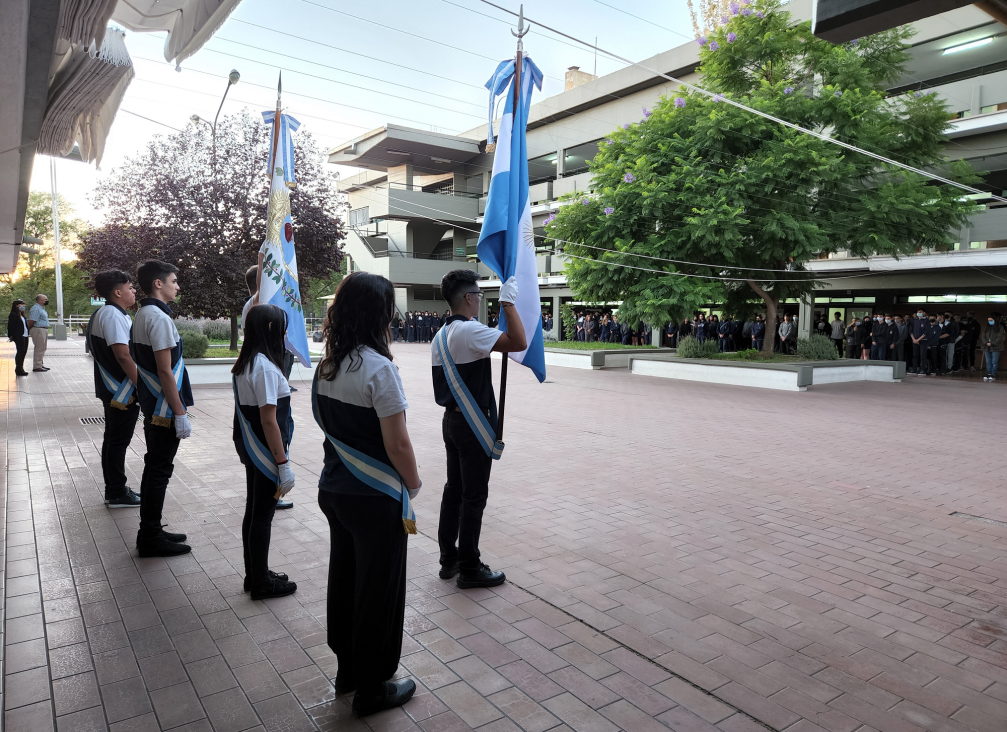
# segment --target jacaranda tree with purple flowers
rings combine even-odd
[[[796,24],[776,0],[729,5],[730,18],[699,40],[701,85],[717,97],[683,89],[662,101],[644,121],[613,132],[591,164],[595,192],[582,205],[562,207],[546,230],[572,257],[565,270],[577,296],[590,301],[622,301],[620,316],[657,325],[681,318],[703,303],[722,302],[735,313],[761,302],[768,322],[774,323],[781,300],[809,295],[816,285],[804,264],[831,251],[847,250],[854,256],[911,254],[922,248],[949,245],[974,208],[960,191],[776,123],[731,104],[737,102],[921,169],[936,169],[946,176],[973,183],[977,180],[965,162],[949,163],[942,149],[950,113],[936,94],[886,96],[883,89],[902,76],[911,33],[901,28],[838,46],[812,36],[809,23]],[[765,352],[772,352],[773,338],[766,338]]]

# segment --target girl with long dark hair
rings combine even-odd
[[[336,694],[354,692],[353,708],[359,717],[404,704],[416,691],[413,680],[392,681],[400,659],[405,605],[407,532],[416,533],[410,502],[422,487],[404,417],[407,403],[389,348],[390,323],[396,302],[393,283],[378,275],[357,271],[342,281],[328,310],[324,330],[327,349],[312,384],[314,417],[325,434],[323,470],[319,482],[319,504],[329,523],[331,542],[327,603],[328,644],[337,656]]]
[[[235,395],[234,444],[246,472],[246,505],[242,525],[245,572],[244,588],[254,600],[291,595],[296,589],[296,584],[288,580],[288,576],[268,570],[268,557],[272,520],[278,499],[294,487],[294,475],[286,453],[294,430],[290,407],[290,388],[283,373],[286,314],[278,307],[269,303],[251,307],[245,319],[242,348],[232,370]]]
[[[7,328],[8,339],[15,343],[16,350],[15,361],[15,371],[17,376],[28,376],[23,366],[29,340],[29,334],[25,314],[25,301],[17,299],[12,302]]]

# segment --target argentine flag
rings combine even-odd
[[[299,127],[299,122],[291,116],[280,114],[280,130],[275,159],[271,149],[267,165],[271,175],[271,185],[268,205],[266,238],[260,250],[263,255],[259,303],[278,305],[287,315],[286,347],[306,367],[310,367],[310,357],[299,287],[289,193],[296,185],[294,174],[294,148],[292,135]],[[270,143],[273,139],[272,128],[276,121],[276,111],[262,112],[265,123],[270,130]]]
[[[530,368],[541,383],[545,378],[544,344],[533,226],[530,210],[526,136],[526,127],[531,101],[532,86],[542,89],[542,73],[528,56],[522,58],[520,103],[515,110],[513,87],[515,75],[515,60],[502,62],[486,85],[490,92],[490,122],[488,142],[493,143],[492,118],[493,101],[500,94],[506,92],[506,103],[497,141],[492,175],[483,224],[477,248],[478,258],[490,267],[504,283],[513,275],[518,283],[518,296],[515,309],[524,326],[529,345],[526,351],[508,354],[511,359]],[[501,318],[500,328],[506,330],[505,318]]]

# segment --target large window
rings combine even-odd
[[[593,159],[598,152],[599,139],[575,147],[569,148],[564,151],[564,176],[570,176],[582,173],[587,172],[589,168],[588,162]]]
[[[529,184],[534,185],[538,183],[546,182],[555,180],[556,176],[558,153],[553,152],[548,154],[529,159],[528,163],[529,175]]]

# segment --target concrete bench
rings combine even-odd
[[[805,391],[812,385],[866,380],[893,383],[904,378],[906,371],[904,362],[841,360],[831,361],[779,363],[755,363],[719,360],[667,358],[657,359],[635,354],[629,357],[629,369],[632,374],[684,380],[793,391]]]

